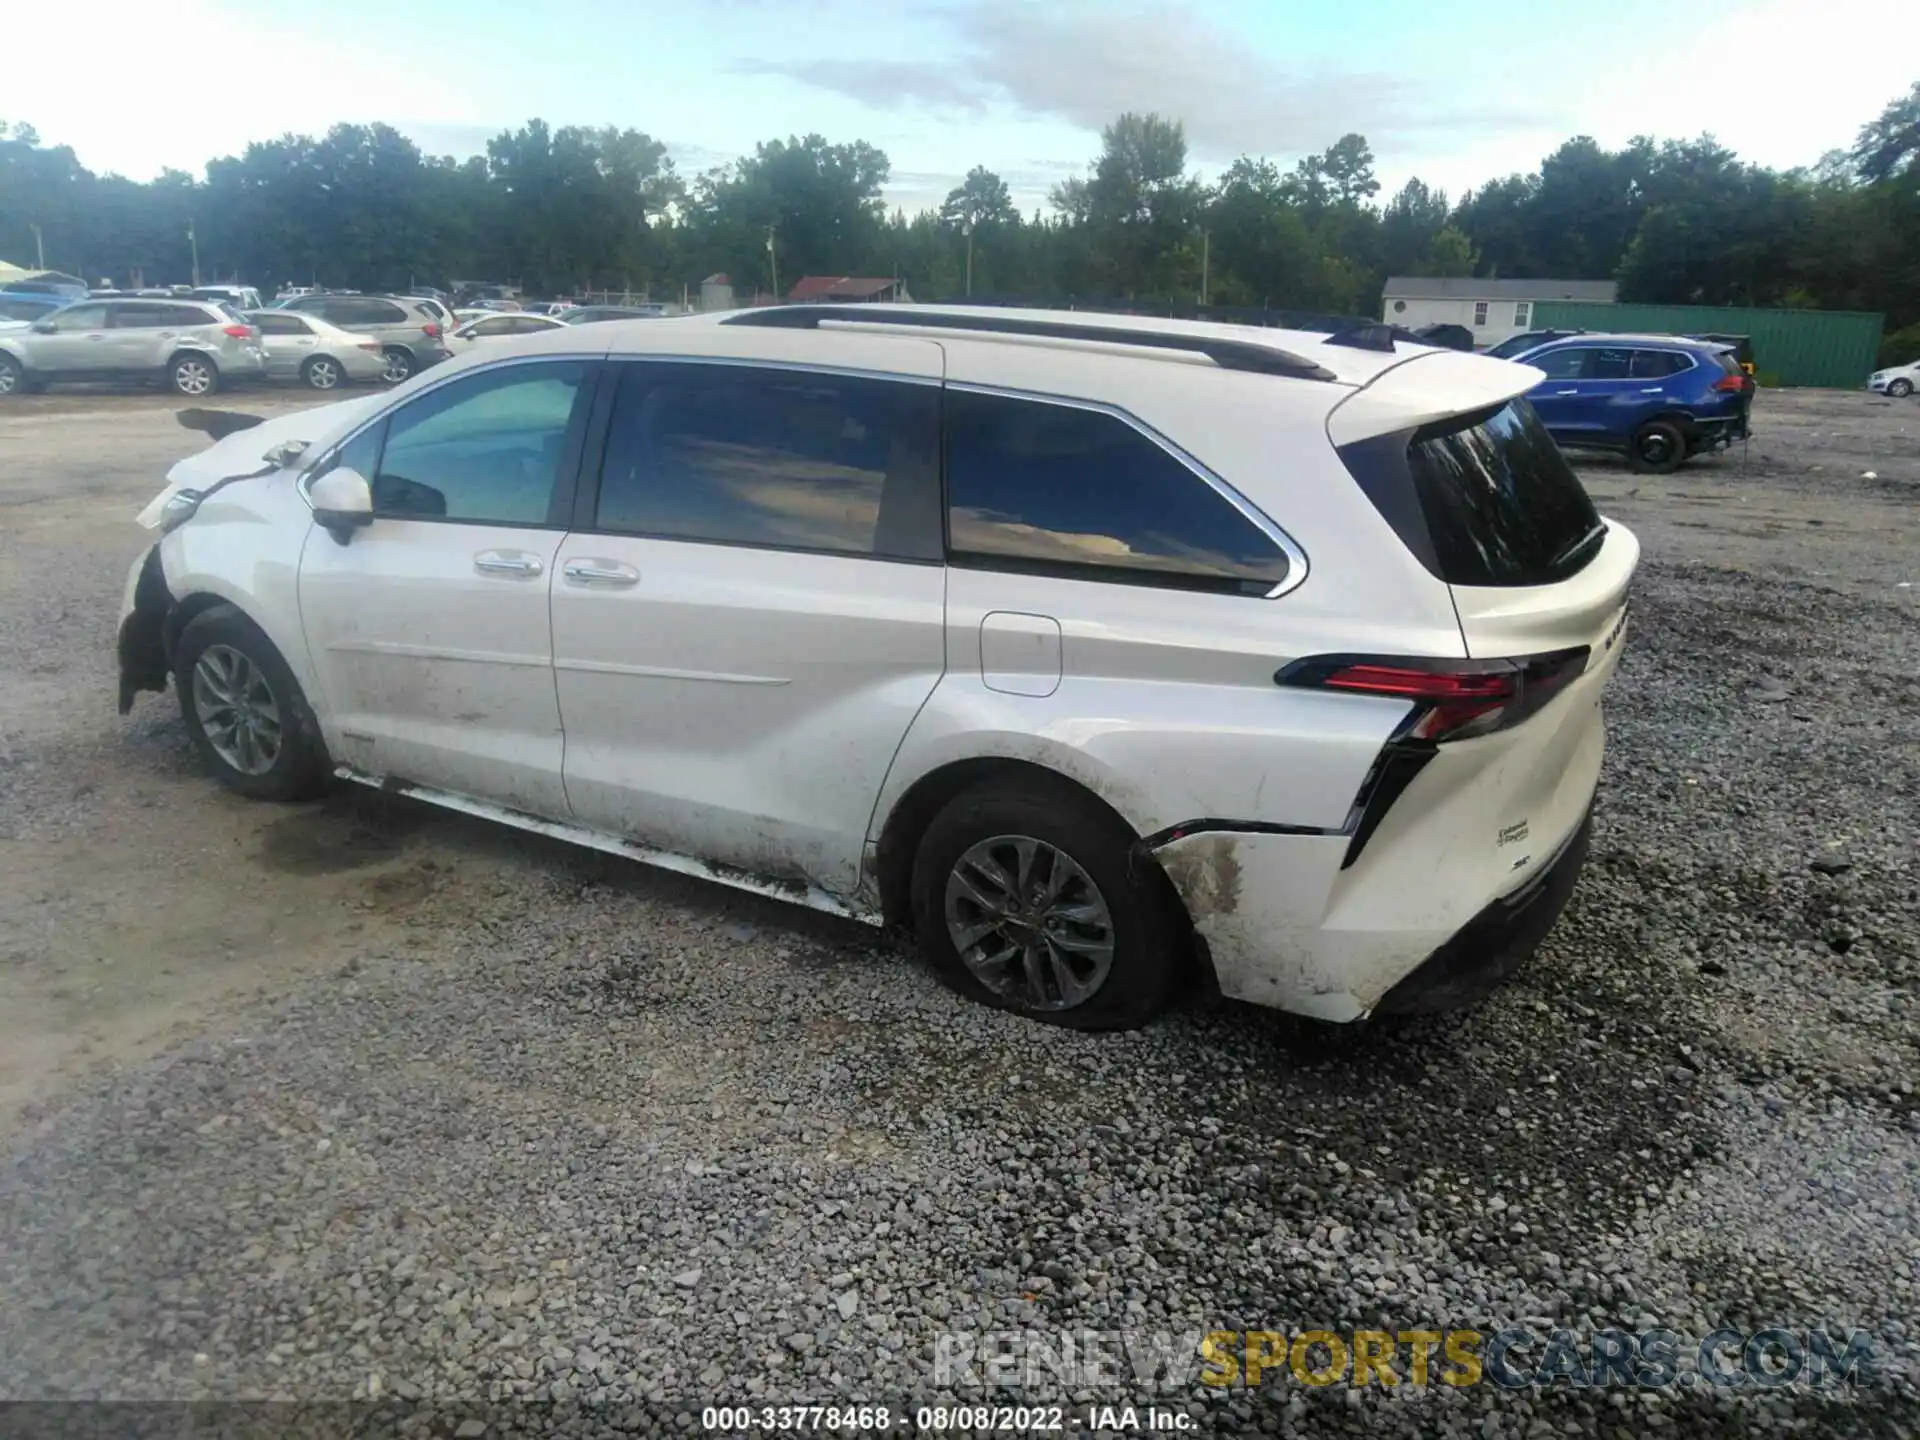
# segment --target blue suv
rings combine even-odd
[[[1527,397],[1556,441],[1564,446],[1599,449],[1625,454],[1636,470],[1664,473],[1677,469],[1694,455],[1724,448],[1747,435],[1754,384],[1728,345],[1673,336],[1588,335],[1554,341],[1510,358],[1545,371],[1546,378]]]

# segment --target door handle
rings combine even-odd
[[[1579,393],[1576,388],[1552,392],[1557,396],[1573,396]]]
[[[91,333],[86,338],[91,342],[101,342],[106,338],[104,334],[98,333]]]
[[[566,562],[562,573],[570,585],[599,586],[610,588],[626,588],[637,584],[640,578],[639,572],[633,567],[619,562],[593,559]]]
[[[481,573],[530,578],[541,574],[544,567],[537,557],[521,553],[500,551],[485,551],[474,556],[474,568]]]
[[[1664,394],[1662,387],[1655,386],[1643,387],[1640,393],[1647,394]]]

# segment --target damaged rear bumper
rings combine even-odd
[[[118,707],[121,714],[129,713],[135,696],[143,690],[165,691],[171,668],[166,642],[166,620],[173,603],[156,544],[132,564],[124,589],[117,638],[119,674]]]

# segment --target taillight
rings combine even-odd
[[[238,339],[249,339],[254,337],[256,332],[252,327],[241,324],[232,324],[224,327],[223,332],[227,336]]]
[[[1714,382],[1711,388],[1718,392],[1744,392],[1751,382],[1747,375],[1741,374],[1726,374]]]
[[[423,326],[423,331],[429,338],[438,339],[441,334],[441,327],[436,323],[429,322]]]
[[[1334,656],[1303,658],[1275,673],[1275,682],[1284,686],[1335,690],[1411,701],[1415,708],[1394,738],[1437,743],[1480,736],[1511,727],[1540,709],[1585,669],[1590,648],[1583,646],[1532,656],[1487,661],[1426,659],[1421,657]]]

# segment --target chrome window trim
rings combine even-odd
[[[1227,501],[1239,514],[1276,545],[1287,559],[1287,572],[1280,582],[1258,598],[1272,601],[1289,593],[1307,580],[1311,565],[1305,551],[1289,534],[1223,478],[1162,433],[1118,405],[1107,402],[973,382],[948,381],[946,389],[1056,405],[1104,414],[1121,421],[1152,442]],[[1144,583],[1150,583],[1153,570],[1143,568]]]

